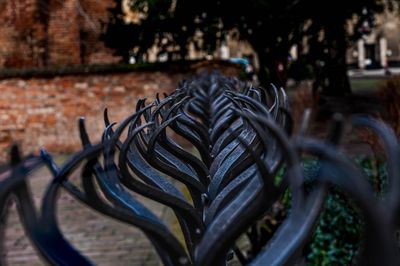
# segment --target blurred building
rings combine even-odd
[[[116,60],[111,53],[98,39],[102,31],[102,23],[106,22],[108,17],[108,8],[113,6],[114,0],[8,0],[0,2],[0,16],[2,20],[0,27],[0,67],[39,67],[55,65],[66,65],[96,63],[108,63]]]
[[[357,68],[363,69],[366,68],[385,68],[389,66],[396,66],[400,65],[400,29],[399,6],[395,5],[390,7],[386,5],[384,12],[375,17],[375,24],[369,33],[362,36],[348,51],[347,60],[349,64]]]

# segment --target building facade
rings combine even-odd
[[[392,8],[386,7],[383,13],[376,16],[376,25],[368,35],[365,35],[356,42],[348,51],[347,60],[349,64],[360,69],[371,68],[385,68],[391,66],[400,66],[400,29],[399,6],[393,6]]]

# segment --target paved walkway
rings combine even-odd
[[[383,78],[387,77],[383,68],[379,68],[381,69],[367,69],[361,70],[363,69],[357,69],[349,70],[348,73],[349,77],[352,78]],[[388,69],[392,75],[399,75],[400,73],[400,68],[398,67],[391,67]]]
[[[66,237],[72,244],[97,265],[145,265],[149,266],[156,265],[160,265],[159,260],[146,237],[137,229],[125,224],[118,222],[89,209],[78,202],[64,191],[61,194],[57,205],[58,209],[58,218],[60,226]],[[8,216],[5,232],[5,260],[8,265],[46,265],[39,257],[27,238],[21,225],[18,217],[15,204],[13,204]],[[49,174],[43,170],[39,170],[30,180],[35,202],[39,203],[40,199],[46,185],[50,179]],[[160,217],[164,219],[169,216],[169,211],[164,207],[156,203],[149,200],[142,200],[142,202],[152,210]]]

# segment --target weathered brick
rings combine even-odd
[[[88,131],[93,142],[99,141],[104,128],[103,113],[105,107],[109,108],[109,116],[112,121],[120,122],[134,111],[136,101],[140,98],[147,97],[152,100],[156,93],[170,92],[175,89],[179,81],[186,77],[193,75],[193,72],[182,73],[156,72],[142,72],[123,74],[94,75],[80,76],[66,76],[47,79],[34,78],[26,80],[17,79],[1,80],[0,85],[1,92],[0,109],[0,147],[7,147],[14,141],[21,142],[23,150],[27,153],[34,151],[43,146],[51,152],[62,153],[72,152],[80,149],[80,143],[77,125],[77,121],[80,117],[85,116]],[[0,153],[0,162],[6,158],[7,149],[1,148]],[[227,73],[232,70],[227,69]]]
[[[0,16],[2,20],[0,27],[0,67],[24,67],[73,64],[108,63],[116,62],[120,59],[114,56],[111,50],[106,48],[103,43],[99,41],[99,37],[102,32],[102,22],[108,22],[108,9],[114,5],[114,0],[75,0],[53,1],[31,0],[14,0],[12,1],[1,1],[0,6]]]

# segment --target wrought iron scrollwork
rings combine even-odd
[[[292,124],[287,96],[284,91],[273,86],[267,91],[233,79],[213,74],[182,82],[174,92],[161,98],[157,95],[154,101],[148,104],[144,99],[137,102],[136,111],[118,126],[110,121],[106,110],[104,114],[105,129],[100,144],[92,144],[86,131],[83,118],[78,123],[83,148],[61,166],[57,165],[49,154],[43,150],[40,155],[21,158],[16,147],[12,149],[10,165],[1,167],[0,196],[0,210],[5,212],[9,197],[16,198],[23,225],[33,244],[47,262],[59,265],[89,265],[93,263],[69,244],[60,231],[55,214],[56,197],[62,187],[88,207],[110,217],[139,228],[151,242],[164,265],[225,265],[230,254],[234,252],[243,264],[258,265],[292,265],[298,259],[304,246],[311,237],[329,191],[329,185],[333,184],[343,189],[359,208],[364,216],[366,225],[364,244],[358,260],[361,265],[400,265],[398,245],[394,234],[399,229],[400,187],[400,149],[395,135],[386,125],[370,118],[358,116],[349,121],[352,126],[370,128],[383,142],[388,161],[389,190],[383,199],[378,199],[362,171],[336,147],[340,144],[344,121],[342,117],[336,117],[327,140],[319,140],[306,137],[305,130],[308,126],[305,121],[297,135],[292,136]],[[257,222],[287,190],[291,193],[290,213],[266,245],[258,248],[258,253],[248,258],[234,242]],[[133,196],[132,191],[171,208],[176,216],[185,242],[180,243],[168,226]],[[48,167],[53,177],[48,186],[39,211],[35,209],[27,184],[30,172],[41,166]],[[320,160],[320,167],[311,181],[303,169],[301,156],[305,152]],[[75,186],[69,179],[72,171],[80,166],[82,187]],[[285,166],[284,179],[277,183],[275,174]],[[190,149],[183,145],[180,139],[190,144]],[[190,198],[183,193],[183,188],[189,192]]]

